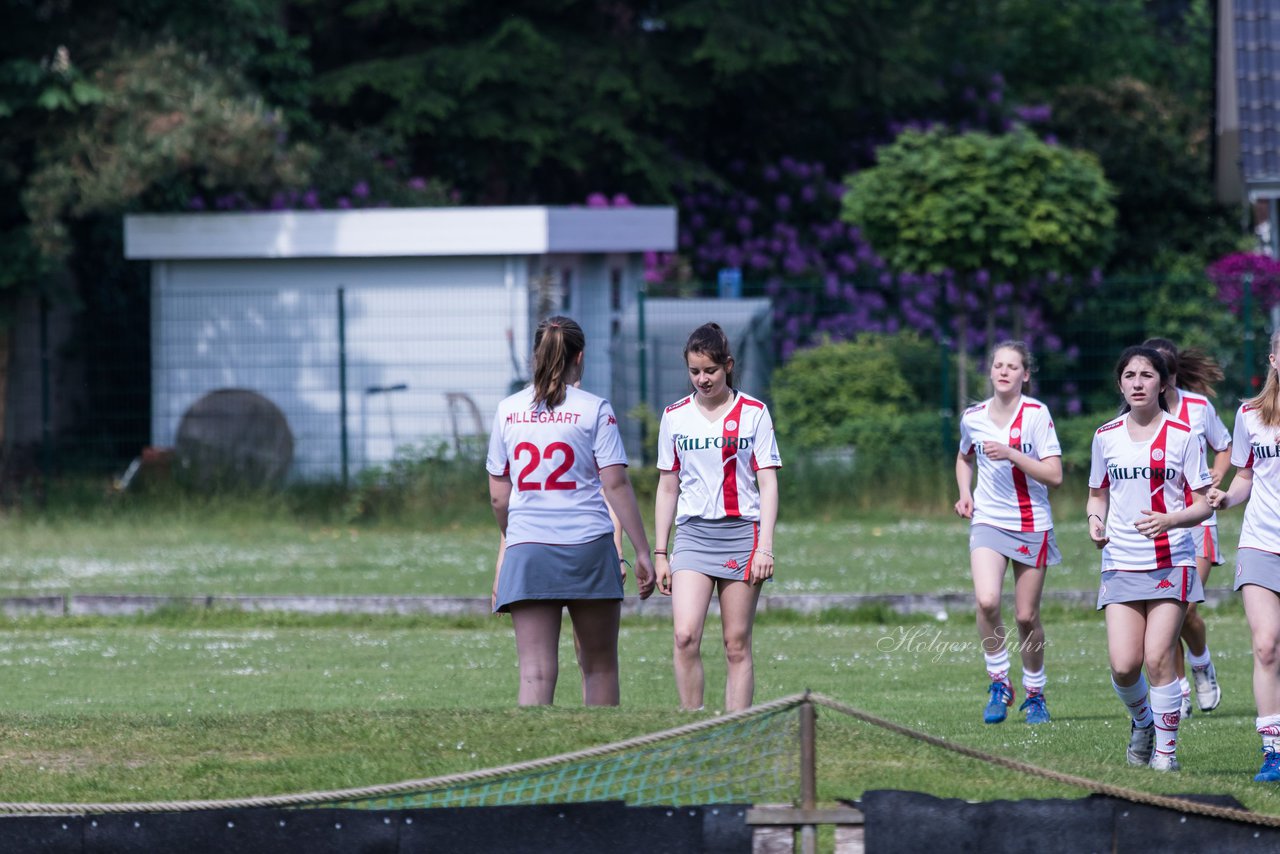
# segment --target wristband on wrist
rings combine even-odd
[[[1088,514],[1087,519],[1096,518],[1101,522],[1105,524],[1105,520],[1098,514]]]
[[[773,559],[774,554],[771,550],[760,548],[757,551]]]
[[[659,555],[668,556],[668,551],[666,550],[654,550],[653,555]]]

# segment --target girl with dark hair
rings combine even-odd
[[[1028,724],[1041,724],[1051,720],[1045,699],[1044,632],[1039,613],[1047,567],[1062,562],[1054,534],[1048,489],[1062,484],[1061,448],[1047,406],[1024,394],[1033,369],[1030,353],[1021,341],[1005,341],[993,348],[990,369],[993,397],[964,411],[960,425],[960,446],[955,469],[959,495],[954,511],[971,522],[969,546],[978,625],[989,683],[989,699],[982,714],[986,724],[1004,721],[1014,698],[1006,631],[1001,612],[1001,598],[1006,566],[1013,564],[1015,607],[1025,700],[1020,707]],[[978,489],[972,490],[976,459]]]
[[[1209,503],[1221,510],[1248,501],[1241,531],[1234,588],[1240,591],[1252,637],[1253,659],[1253,685],[1257,714],[1255,724],[1262,741],[1263,763],[1254,781],[1280,783],[1280,329],[1272,334],[1267,377],[1260,394],[1240,405],[1234,423],[1232,461],[1237,471],[1227,491],[1214,487],[1208,494]]]
[[[581,378],[585,340],[581,326],[565,316],[544,319],[535,333],[533,385],[501,401],[496,412],[487,458],[491,503],[506,545],[495,583],[494,610],[512,614],[520,672],[519,705],[551,704],[558,675],[558,651],[563,609],[567,606],[573,625],[586,705],[617,705],[619,701],[618,640],[623,583],[609,508],[614,510],[636,553],[635,576],[642,600],[651,594],[654,582],[649,544],[626,470],[627,460],[614,413],[609,402],[573,386]]]
[[[1120,416],[1099,427],[1093,438],[1086,514],[1090,537],[1103,554],[1097,608],[1104,610],[1113,687],[1131,714],[1131,730],[1125,759],[1132,765],[1146,765],[1161,771],[1177,771],[1176,745],[1181,713],[1181,693],[1173,666],[1173,650],[1188,602],[1203,601],[1203,586],[1195,567],[1194,540],[1186,529],[1202,522],[1212,512],[1204,496],[1211,484],[1198,443],[1188,424],[1166,413],[1170,376],[1164,357],[1154,349],[1137,345],[1123,351],[1114,374],[1124,402]]]
[[[1211,384],[1222,381],[1224,375],[1215,361],[1202,351],[1194,349],[1179,350],[1173,342],[1164,338],[1151,338],[1142,345],[1157,350],[1165,359],[1169,369],[1171,387],[1167,394],[1168,412],[1189,425],[1207,459],[1208,448],[1214,451],[1213,463],[1209,470],[1213,487],[1219,484],[1230,465],[1231,437],[1210,399],[1215,393]],[[1213,711],[1220,703],[1221,693],[1207,643],[1206,627],[1195,602],[1188,604],[1180,637],[1182,641],[1175,646],[1175,666],[1182,694],[1182,717],[1192,715],[1191,684],[1187,677],[1186,660],[1190,663],[1198,708],[1203,712]],[[1219,546],[1216,515],[1212,514],[1203,523],[1191,529],[1196,544],[1196,568],[1203,584],[1207,585],[1212,567],[1224,563]],[[1185,661],[1182,646],[1184,642],[1186,646]]]
[[[660,424],[658,455],[660,476],[655,505],[657,551],[655,557],[659,591],[672,597],[675,675],[681,708],[694,711],[703,707],[704,675],[699,649],[712,593],[719,596],[727,670],[725,711],[744,709],[752,704],[754,685],[752,630],[761,585],[774,573],[773,537],[778,505],[777,470],[781,464],[770,413],[763,402],[732,387],[734,362],[726,335],[718,324],[708,323],[691,333],[683,353],[694,392],[667,407]],[[677,527],[674,549],[667,551],[673,520]]]

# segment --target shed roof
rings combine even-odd
[[[125,258],[136,260],[397,257],[670,251],[676,247],[676,209],[667,207],[594,208],[530,207],[501,207],[382,209],[232,213],[127,214],[124,224]]]

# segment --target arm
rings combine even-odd
[[[955,465],[955,474],[959,492],[959,499],[954,506],[956,514],[964,518],[972,519],[973,509],[972,484],[974,475],[975,461],[975,455],[958,453]]]
[[[665,595],[671,595],[671,572],[667,550],[675,517],[679,492],[679,476],[677,471],[660,471],[660,477],[656,492],[655,505],[655,540],[657,544],[655,563],[659,591]]]
[[[1096,488],[1090,487],[1086,505],[1087,523],[1090,536],[1096,547],[1101,549],[1110,541],[1106,534],[1106,519],[1109,507],[1109,491],[1104,488]]]
[[[606,502],[612,508],[628,537],[636,554],[635,575],[640,598],[645,600],[652,593],[654,586],[654,569],[650,554],[650,545],[638,509],[633,489],[624,465],[618,464],[604,467],[600,471]]]
[[[1212,486],[1216,488],[1223,480],[1230,467],[1231,446],[1229,442],[1226,448],[1215,452],[1212,466],[1210,470],[1211,482]]]
[[[1212,513],[1212,508],[1209,504],[1206,495],[1210,487],[1206,485],[1194,491],[1192,503],[1181,510],[1171,513],[1160,513],[1145,509],[1140,512],[1146,517],[1137,522],[1135,527],[1148,538],[1153,538],[1172,528],[1184,528],[1193,527],[1208,518]]]
[[[505,537],[508,521],[508,514],[512,485],[509,475],[497,476],[489,474],[489,489],[491,506],[500,531]]]
[[[1236,473],[1228,489],[1224,491],[1217,487],[1210,488],[1206,496],[1210,506],[1216,509],[1226,509],[1243,503],[1248,500],[1252,490],[1253,468],[1240,468]]]
[[[1051,488],[1057,488],[1062,482],[1062,469],[1060,456],[1052,456],[1041,459],[1034,458],[1006,444],[989,440],[983,443],[984,451],[989,458],[999,460],[1007,460],[1030,477]]]
[[[619,557],[622,577],[625,585],[628,563],[625,558],[624,554],[622,536],[623,538],[623,531],[620,520],[606,499],[606,504],[613,527],[613,538],[616,551]]]
[[[750,570],[750,582],[757,585],[772,576],[774,567],[773,540],[778,508],[778,485],[776,468],[762,468],[755,473],[760,497],[759,537],[753,555]]]
[[[506,539],[505,534],[501,534],[495,568],[494,580],[491,595],[491,610],[496,607],[496,600],[501,569],[505,555],[506,545]]]

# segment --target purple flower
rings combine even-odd
[[[357,198],[363,199],[368,197],[370,193],[370,189],[368,184],[365,180],[360,180],[355,183],[352,188],[352,194]]]
[[[425,191],[427,188],[427,183],[426,179],[420,176],[414,176],[407,181],[407,186],[414,191]]]
[[[752,230],[752,223],[749,217],[745,216],[740,216],[736,223],[738,232],[744,236],[749,235]]]
[[[314,210],[320,208],[320,200],[318,191],[313,188],[307,190],[302,199],[302,203],[305,208]]]
[[[775,200],[775,204],[779,212],[784,213],[790,210],[792,203],[790,197],[785,194],[779,194]]]
[[[337,208],[345,210],[352,208],[352,202],[348,197],[344,196],[337,197],[336,204]]]
[[[587,208],[605,208],[609,206],[609,202],[608,197],[603,194],[597,192],[588,195],[586,202]]]
[[[622,193],[614,194],[612,201],[613,207],[626,208],[633,207],[634,205],[626,194]]]
[[[190,198],[188,202],[188,209],[195,211],[202,211],[206,209],[206,203],[202,196],[197,195]]]
[[[780,178],[780,174],[777,168],[771,165],[764,168],[763,175],[766,180],[771,183],[777,182]]]

